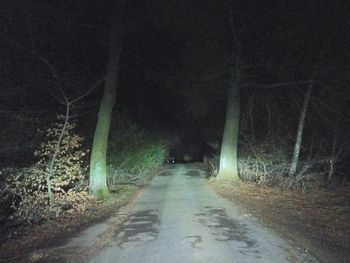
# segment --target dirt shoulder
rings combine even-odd
[[[142,191],[146,188],[153,176],[149,176],[149,180],[137,186],[133,185],[122,185],[117,188],[113,189],[113,192],[108,199],[103,202],[94,201],[89,203],[84,213],[67,216],[46,222],[40,225],[32,225],[13,227],[9,228],[5,226],[1,226],[0,251],[0,262],[64,262],[81,262],[82,258],[72,260],[72,257],[77,256],[77,248],[70,247],[66,248],[63,245],[73,237],[79,236],[81,232],[88,231],[96,225],[101,225],[102,222],[111,221],[106,227],[107,231],[101,228],[101,232],[95,237],[91,237],[91,242],[98,242],[98,244],[94,244],[96,249],[103,245],[103,238],[110,233],[110,226],[117,227],[124,221],[128,212],[133,202]],[[165,168],[160,167],[152,172],[152,175],[156,174]],[[92,254],[94,249],[90,249]]]
[[[3,232],[3,235],[7,235],[7,240],[0,245],[0,262],[40,262],[48,256],[46,252],[52,248],[64,245],[67,240],[88,228],[113,216],[118,215],[121,220],[125,217],[123,212],[136,196],[138,187],[128,187],[121,190],[122,192],[118,194],[112,194],[105,203],[96,202],[92,204],[81,214],[76,214],[69,218],[63,218],[47,222],[41,225],[33,225],[23,226]]]
[[[257,218],[265,225],[298,243],[300,246],[309,251],[323,262],[349,262],[350,256],[350,186],[343,186],[333,190],[321,189],[315,189],[306,193],[283,190],[276,188],[258,186],[244,183],[239,186],[219,183],[211,180],[208,184],[215,189],[218,193],[246,209]]]

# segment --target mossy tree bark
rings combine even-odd
[[[229,22],[233,41],[232,45],[233,49],[232,53],[230,77],[231,79],[227,96],[226,116],[223,136],[221,148],[219,172],[216,179],[222,180],[239,181],[238,169],[237,150],[238,141],[239,123],[240,101],[240,97],[239,93],[240,89],[240,44],[233,17],[232,2],[228,0],[229,14]]]
[[[109,47],[109,55],[106,70],[106,76],[104,84],[104,90],[98,114],[96,126],[94,134],[90,162],[90,172],[89,179],[90,193],[100,199],[102,199],[109,195],[109,191],[107,185],[107,175],[106,158],[109,132],[113,109],[115,104],[115,100],[117,88],[118,65],[122,47],[122,36],[123,30],[121,20],[122,12],[126,3],[126,0],[120,0],[116,5],[111,30],[111,35]]]

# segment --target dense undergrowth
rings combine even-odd
[[[109,146],[107,158],[108,168],[108,185],[112,190],[121,184],[132,184],[139,183],[147,179],[152,169],[163,164],[165,161],[169,153],[167,140],[165,135],[154,131],[147,131],[139,125],[131,121],[124,115],[120,115],[112,121],[109,143]]]
[[[309,152],[300,158],[297,172],[295,176],[287,176],[291,165],[292,147],[286,143],[287,140],[277,143],[273,138],[267,138],[264,142],[252,144],[246,137],[239,146],[238,159],[239,176],[243,182],[248,182],[263,186],[272,186],[281,187],[287,189],[295,189],[305,191],[311,188],[320,187],[330,187],[335,184],[341,184],[345,183],[346,176],[342,173],[343,167],[339,157],[332,155],[330,150],[326,148],[315,149],[314,153]],[[215,177],[219,170],[219,153],[218,149],[214,149],[214,153],[208,160],[208,166],[211,177]]]
[[[1,171],[1,186],[2,220],[8,220],[15,224],[30,223],[40,223],[43,221],[59,217],[63,214],[71,214],[75,212],[83,212],[89,199],[87,186],[84,181],[86,174],[87,168],[84,161],[87,151],[82,148],[83,138],[75,132],[76,125],[73,123],[66,122],[64,116],[58,116],[55,122],[49,127],[38,131],[42,136],[41,142],[33,154],[33,158],[34,162],[31,166],[22,168],[12,167],[3,168]]]
[[[40,224],[50,220],[70,220],[73,216],[84,213],[89,206],[97,201],[89,195],[88,186],[88,171],[89,151],[83,142],[84,138],[77,133],[76,122],[67,122],[63,116],[59,116],[52,124],[45,128],[38,130],[41,134],[37,149],[32,153],[32,164],[25,167],[2,167],[0,171],[0,223],[4,226],[10,228],[28,224]],[[109,140],[108,161],[108,184],[111,192],[121,193],[125,184],[132,185],[147,181],[153,168],[162,165],[168,154],[167,143],[164,135],[154,132],[147,131],[130,120],[129,116],[117,114],[112,123]]]

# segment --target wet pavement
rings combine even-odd
[[[207,186],[204,180],[205,174],[199,164],[170,164],[167,169],[154,178],[151,184],[137,200],[127,219],[106,247],[94,258],[90,262],[101,262],[105,263],[126,262],[162,263],[183,262],[208,262],[223,263],[266,262],[270,263],[289,262],[317,262],[291,242],[282,238],[272,231],[260,225],[256,219],[220,196]]]

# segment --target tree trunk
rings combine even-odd
[[[117,85],[118,66],[121,50],[122,27],[121,20],[122,11],[127,0],[120,0],[116,6],[114,17],[112,23],[108,62],[106,68],[106,77],[104,85],[104,90],[98,114],[96,127],[94,133],[92,149],[91,153],[89,182],[90,186],[90,193],[100,199],[102,199],[109,195],[109,191],[107,185],[107,175],[106,158],[109,132],[113,108],[114,108]]]
[[[218,180],[230,180],[235,181],[239,180],[238,171],[237,148],[238,141],[239,121],[240,101],[239,94],[239,90],[237,84],[234,85],[228,94],[227,102],[226,117],[223,137],[220,156],[220,161],[219,172],[217,176]]]
[[[308,89],[305,95],[301,113],[299,120],[298,128],[297,133],[296,140],[294,148],[293,155],[289,172],[289,176],[295,176],[297,170],[300,152],[302,141],[303,136],[303,132],[305,121],[307,110],[309,104],[311,92],[314,84],[313,80],[309,85]]]
[[[235,181],[239,180],[238,171],[237,149],[238,141],[239,122],[240,102],[239,90],[240,78],[240,43],[238,38],[238,34],[235,27],[233,18],[232,1],[228,0],[229,18],[230,27],[233,39],[233,51],[231,63],[231,81],[227,97],[226,116],[220,156],[220,161],[219,172],[216,179],[223,180],[228,180]]]

